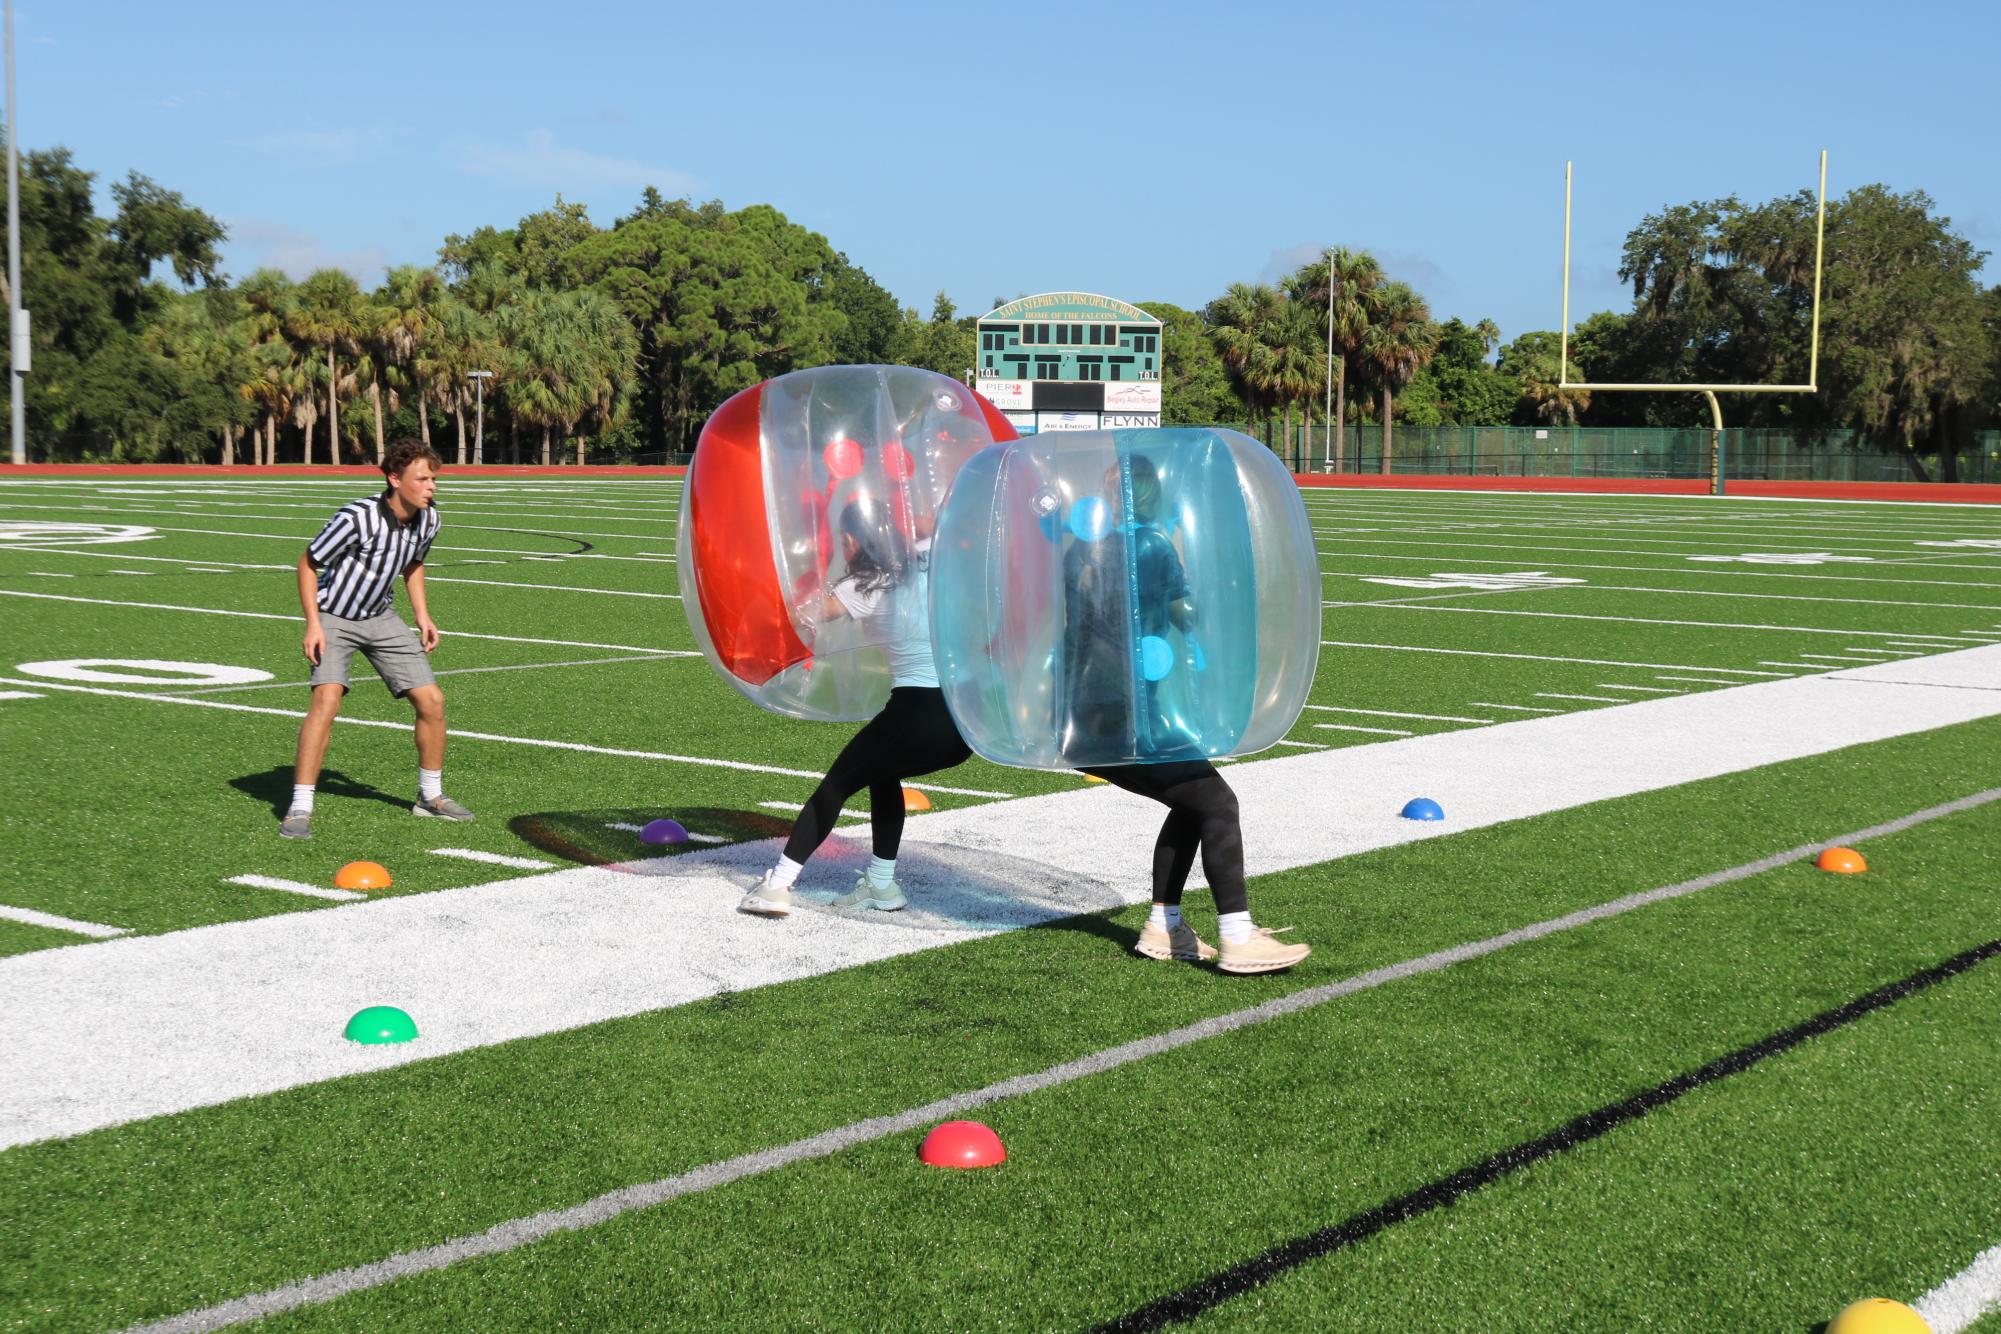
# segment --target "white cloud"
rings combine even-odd
[[[232,263],[231,268],[243,275],[258,268],[278,268],[296,281],[321,268],[336,268],[347,272],[366,288],[378,284],[390,262],[390,252],[377,245],[345,251],[332,250],[320,238],[280,223],[267,220],[249,219],[231,221],[229,248],[241,262]]]
[[[551,131],[539,129],[528,132],[516,145],[476,141],[461,147],[458,166],[465,173],[526,185],[566,190],[603,186],[630,187],[656,186],[668,197],[694,192],[699,183],[693,176],[679,170],[601,154],[559,144]]]

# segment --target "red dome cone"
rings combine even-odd
[[[981,1168],[995,1166],[1006,1160],[1006,1151],[999,1137],[990,1127],[975,1121],[957,1120],[942,1123],[927,1134],[919,1149],[919,1160],[930,1166],[952,1168]]]

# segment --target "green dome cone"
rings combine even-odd
[[[413,1020],[404,1010],[389,1006],[371,1006],[358,1011],[347,1024],[345,1034],[346,1039],[365,1044],[401,1043],[415,1039],[419,1035]]]

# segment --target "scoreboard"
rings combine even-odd
[[[1049,431],[1159,426],[1161,415],[1162,322],[1133,305],[1094,293],[1060,292],[1024,297],[1003,305],[978,320],[977,389],[1003,412],[1022,434]]]

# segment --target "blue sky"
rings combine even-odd
[[[228,271],[340,265],[372,284],[387,264],[432,261],[445,234],[510,223],[563,193],[608,225],[647,185],[734,207],[765,201],[827,237],[907,304],[925,311],[942,288],[967,312],[1028,292],[1076,289],[1198,307],[1234,281],[1272,280],[1325,244],[1367,247],[1428,297],[1437,316],[1494,317],[1507,336],[1558,324],[1563,162],[1577,160],[1574,314],[1629,305],[1614,276],[1622,236],[1646,211],[1700,197],[1763,199],[1811,185],[1818,148],[1830,149],[1830,195],[1869,182],[1925,191],[1977,247],[2001,250],[2001,120],[1992,97],[2001,5],[1982,3],[1491,4],[1079,3],[1059,5],[529,4],[195,4],[22,0],[15,19],[22,142],[65,145],[105,183],[138,169],[226,222]]]

